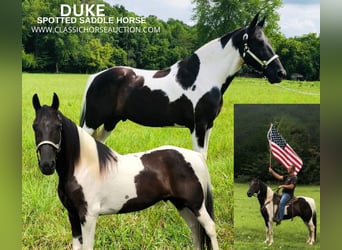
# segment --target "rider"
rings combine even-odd
[[[288,201],[293,197],[295,188],[296,187],[297,177],[295,174],[295,167],[291,165],[287,170],[288,171],[288,175],[283,176],[274,171],[270,165],[269,170],[269,171],[276,179],[284,181],[284,184],[279,186],[278,189],[282,188],[283,189],[279,206],[279,210],[278,217],[273,219],[274,220],[278,226],[283,218],[285,206]]]

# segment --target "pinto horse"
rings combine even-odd
[[[273,219],[275,215],[278,205],[274,203],[273,199],[274,195],[274,191],[263,182],[257,178],[254,178],[250,183],[249,191],[248,189],[247,194],[250,197],[256,194],[259,201],[260,207],[260,211],[264,219],[266,227],[266,239],[267,240],[263,241],[269,245],[273,245]],[[284,220],[299,216],[307,226],[309,231],[309,236],[307,242],[311,245],[315,243],[316,237],[316,207],[314,199],[310,198],[311,197],[298,196],[295,200],[288,205],[285,206]]]
[[[244,63],[263,73],[271,83],[278,83],[286,76],[286,72],[263,32],[262,29],[265,19],[258,22],[258,15],[256,15],[250,25],[236,30],[221,37],[211,41],[200,48],[188,58],[177,62],[169,68],[162,70],[145,70],[121,66],[113,67],[90,76],[84,94],[79,125],[100,141],[104,142],[119,121],[130,120],[141,125],[155,127],[176,126],[189,128],[192,138],[193,149],[203,154],[206,159],[207,155],[208,144],[211,128],[222,107],[224,93],[239,70]]]
[[[121,155],[96,140],[66,117],[58,110],[59,100],[55,93],[51,106],[41,105],[36,93],[32,100],[36,115],[33,125],[35,134],[36,148],[40,169],[43,174],[50,175],[56,170],[59,177],[58,194],[62,203],[67,210],[71,226],[73,241],[73,249],[92,249],[97,218],[99,215],[125,213],[142,210],[162,200],[169,201],[176,207],[191,229],[195,249],[204,249],[205,245],[209,249],[218,249],[215,226],[213,219],[213,202],[211,192],[210,178],[205,160],[200,153],[185,149],[169,146],[165,146],[144,152],[125,155]]]

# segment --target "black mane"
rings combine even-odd
[[[60,112],[59,113],[62,118],[62,138],[61,151],[58,156],[57,161],[57,171],[60,176],[65,176],[72,175],[74,171],[74,167],[75,163],[79,160],[80,156],[80,141],[77,126],[70,119],[66,117]],[[107,166],[108,161],[115,161],[117,160],[115,156],[112,152],[110,148],[94,139],[96,141],[96,145],[100,167],[100,172],[105,171]]]
[[[239,31],[243,29],[244,28],[239,28],[241,29],[237,29],[231,32],[224,35],[220,38],[220,42],[223,49],[229,41],[233,36],[234,35],[239,32]],[[233,44],[237,49],[238,47],[238,41],[233,40]]]
[[[267,197],[267,185],[263,182],[260,180],[259,181],[259,192],[258,196],[257,196],[261,207],[262,206],[263,206]]]
[[[98,155],[100,166],[100,171],[101,173],[106,170],[108,165],[106,164],[111,161],[117,162],[117,159],[114,154],[113,154],[111,149],[104,144],[96,140],[96,144]]]
[[[62,129],[61,133],[62,137],[61,142],[61,150],[58,155],[56,164],[57,168],[56,169],[60,177],[66,177],[73,174],[74,170],[74,164],[79,160],[80,156],[80,143],[78,131],[76,126],[71,120],[66,117],[60,112],[58,113],[62,119]]]

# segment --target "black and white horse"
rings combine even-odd
[[[266,239],[267,240],[263,241],[269,245],[273,245],[273,219],[275,215],[278,205],[274,204],[273,199],[274,195],[274,191],[263,182],[257,178],[254,178],[250,183],[249,191],[248,189],[247,194],[250,197],[256,194],[259,201],[260,207],[260,211],[264,219],[266,227]],[[316,240],[316,207],[314,199],[310,198],[311,197],[297,196],[295,200],[288,205],[285,206],[284,220],[299,216],[307,226],[309,231],[309,236],[307,241],[311,246]]]
[[[207,158],[208,142],[214,120],[220,112],[223,101],[223,95],[233,79],[244,63],[263,73],[271,83],[278,83],[285,77],[286,73],[278,57],[274,52],[267,38],[262,31],[265,19],[258,22],[258,15],[256,15],[248,27],[241,28],[209,42],[200,48],[188,58],[176,63],[166,70],[145,70],[121,66],[111,68],[90,76],[84,94],[80,122],[80,126],[103,143],[119,121],[127,119],[142,125],[155,127],[174,126],[180,126],[188,128],[192,136],[193,149],[203,154]]]
[[[58,96],[54,94],[52,106],[42,106],[36,93],[32,100],[36,115],[33,125],[35,134],[36,148],[41,172],[46,175],[52,175],[56,169],[59,177],[58,194],[61,201],[68,212],[73,238],[73,249],[92,249],[97,217],[104,214],[126,213],[144,209],[162,200],[169,201],[175,206],[191,228],[195,249],[202,249],[206,246],[213,249],[218,249],[215,226],[213,219],[213,202],[211,194],[210,178],[204,158],[200,153],[185,149],[169,146],[165,146],[144,152],[125,155],[121,155],[96,140],[66,117],[58,110],[59,104]]]

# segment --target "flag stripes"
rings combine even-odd
[[[267,139],[268,137],[271,152],[275,159],[281,163],[284,167],[288,169],[291,165],[295,166],[295,174],[297,174],[301,169],[303,165],[302,161],[298,155],[274,127],[272,123],[269,132],[268,130]]]

